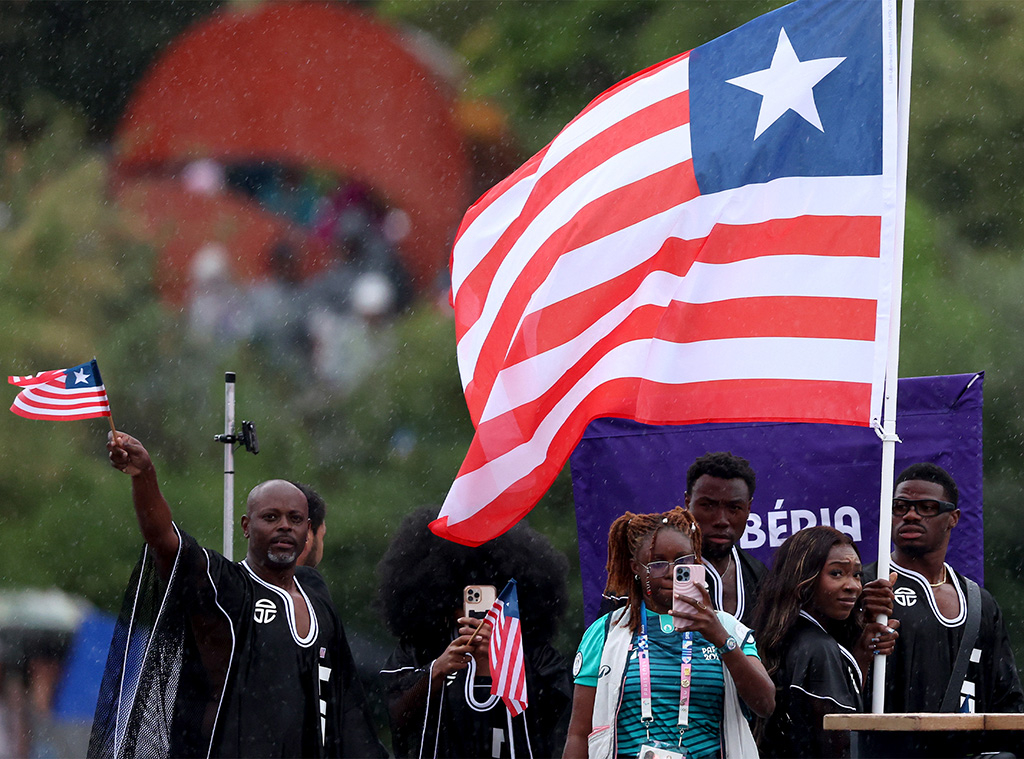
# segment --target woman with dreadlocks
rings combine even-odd
[[[583,636],[574,664],[575,689],[568,737],[563,757],[599,759],[646,757],[656,748],[660,755],[701,759],[746,759],[758,755],[742,707],[764,717],[773,710],[775,688],[760,661],[751,631],[729,614],[713,611],[707,589],[702,586],[700,601],[682,597],[683,610],[673,610],[672,570],[675,565],[701,565],[699,527],[689,512],[679,507],[661,514],[623,514],[610,527],[608,550],[608,591],[629,597],[627,605],[595,621]],[[675,619],[684,620],[685,630],[676,631]]]
[[[541,534],[522,523],[481,547],[467,547],[439,538],[428,529],[437,509],[421,509],[406,517],[377,568],[379,579],[378,603],[388,628],[400,642],[380,673],[386,692],[394,752],[397,757],[553,757],[565,738],[565,712],[572,694],[567,661],[551,645],[567,602],[566,584],[567,560]],[[494,585],[499,593],[510,578],[517,582],[529,708],[513,718],[500,698],[492,696],[488,659],[490,627],[463,616],[463,590],[466,585]]]
[[[861,560],[852,538],[829,526],[817,526],[802,530],[789,537],[775,553],[773,566],[762,585],[753,619],[758,633],[758,645],[764,662],[777,687],[776,709],[767,722],[760,742],[762,757],[849,757],[849,734],[845,731],[824,731],[823,716],[828,713],[850,713],[864,710],[861,693],[872,656],[892,653],[899,622],[890,618],[888,627],[874,622],[865,626],[854,612],[861,590]]]

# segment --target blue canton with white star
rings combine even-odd
[[[94,370],[92,362],[88,362],[65,370],[65,387],[69,389],[77,389],[93,387],[99,387],[102,383],[98,375],[98,370]]]
[[[690,56],[690,105],[693,166],[702,195],[790,176],[862,176],[882,173],[882,31],[881,4],[867,0],[802,0],[756,19],[734,31],[695,49]]]

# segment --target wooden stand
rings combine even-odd
[[[824,717],[824,729],[851,731],[851,756],[865,759],[903,757],[957,758],[973,757],[986,752],[1005,752],[1024,759],[1024,714],[966,714],[911,713],[907,714],[831,714]]]

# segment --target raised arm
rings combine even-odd
[[[170,507],[160,491],[153,463],[147,451],[138,440],[122,432],[110,432],[107,447],[111,464],[115,468],[131,476],[133,503],[143,538],[152,552],[158,569],[163,577],[168,577],[178,551],[179,539],[173,526]]]

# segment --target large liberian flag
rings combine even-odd
[[[656,424],[744,421],[799,421],[868,425],[881,414],[897,214],[896,141],[895,0],[801,0],[755,20],[720,38],[641,72],[601,94],[544,149],[470,208],[459,231],[451,262],[459,368],[476,436],[433,528],[437,534],[465,544],[477,545],[505,531],[533,507],[559,472],[590,420],[606,415]]]

